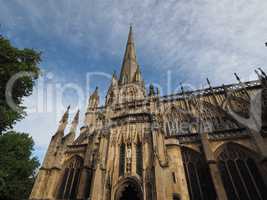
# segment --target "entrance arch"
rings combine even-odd
[[[133,177],[128,177],[124,179],[118,184],[117,190],[115,194],[115,200],[143,200],[143,193],[141,185],[137,179]]]

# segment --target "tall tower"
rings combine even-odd
[[[118,99],[119,103],[134,101],[139,99],[144,99],[146,95],[146,92],[143,79],[142,78],[140,67],[137,61],[137,59],[134,41],[133,35],[133,31],[132,26],[130,26],[129,35],[128,33],[128,38],[125,51],[124,56],[122,63],[120,75],[118,82],[118,89],[119,89],[118,93],[119,97]]]

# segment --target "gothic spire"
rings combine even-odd
[[[119,84],[124,84],[131,83],[135,81],[136,72],[139,70],[136,58],[136,54],[135,47],[134,43],[133,36],[132,26],[130,26],[126,48],[122,64],[120,78],[119,80]]]
[[[63,115],[60,121],[60,122],[65,123],[63,122],[67,122],[69,114],[70,104],[67,108],[67,109]]]
[[[81,111],[78,110],[75,115],[73,119],[72,124],[80,122],[79,121],[79,112]]]
[[[117,78],[116,71],[114,71],[112,76],[111,85],[112,86],[118,85],[117,84]]]
[[[68,122],[69,112],[70,106],[68,106],[67,109],[63,115],[60,121],[59,128],[58,126],[58,131],[57,132],[65,133],[64,132],[64,131],[66,127]]]
[[[99,104],[99,100],[98,87],[96,87],[95,91],[91,94],[89,98],[89,102],[87,110],[93,109],[97,108]]]
[[[75,133],[77,126],[79,122],[79,112],[81,111],[78,110],[75,115],[73,119],[70,131],[71,133]]]

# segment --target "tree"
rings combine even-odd
[[[17,133],[12,131],[7,133],[0,136],[0,196],[0,200],[17,200],[28,199],[33,185],[37,169],[39,167],[39,163],[36,157],[33,157],[32,154],[34,143],[32,139],[28,134],[22,133]]]
[[[10,128],[15,124],[15,122],[20,120],[26,115],[24,106],[22,106],[23,97],[31,95],[35,81],[40,75],[40,70],[38,66],[41,60],[41,53],[37,52],[32,49],[20,49],[13,47],[7,39],[0,35],[0,92],[0,135],[5,131]],[[8,82],[13,78],[19,73],[21,74],[26,72],[31,73],[31,76],[25,75],[16,80],[13,85],[12,89],[7,90]],[[10,96],[17,107],[18,108],[10,107],[7,100],[7,96]],[[6,91],[10,91],[7,94]]]

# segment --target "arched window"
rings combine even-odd
[[[267,188],[265,183],[264,183],[262,175],[260,174],[259,167],[256,163],[256,160],[254,159],[255,155],[245,148],[240,146],[241,145],[229,143],[224,146],[221,152],[218,157],[218,165],[227,196],[229,200],[236,199],[250,199],[252,200],[265,199],[267,195]]]
[[[139,140],[136,146],[136,169],[137,175],[138,173],[141,177],[142,176],[143,168],[143,161],[142,148],[142,144]]]
[[[173,193],[173,200],[180,200],[180,196],[179,195],[175,193],[174,195]]]
[[[125,167],[125,145],[123,142],[120,146],[120,151],[119,166],[119,175],[122,176],[124,175]]]
[[[79,156],[75,156],[69,160],[65,165],[65,167],[58,193],[58,199],[76,199],[76,195],[78,190],[79,183],[81,171],[82,165],[83,167],[83,162],[82,158],[78,157]]]
[[[212,200],[216,199],[216,195],[211,176],[210,174],[208,165],[203,155],[195,151],[185,147],[182,147],[182,155],[186,176],[186,180],[187,180],[190,197],[191,200]]]

